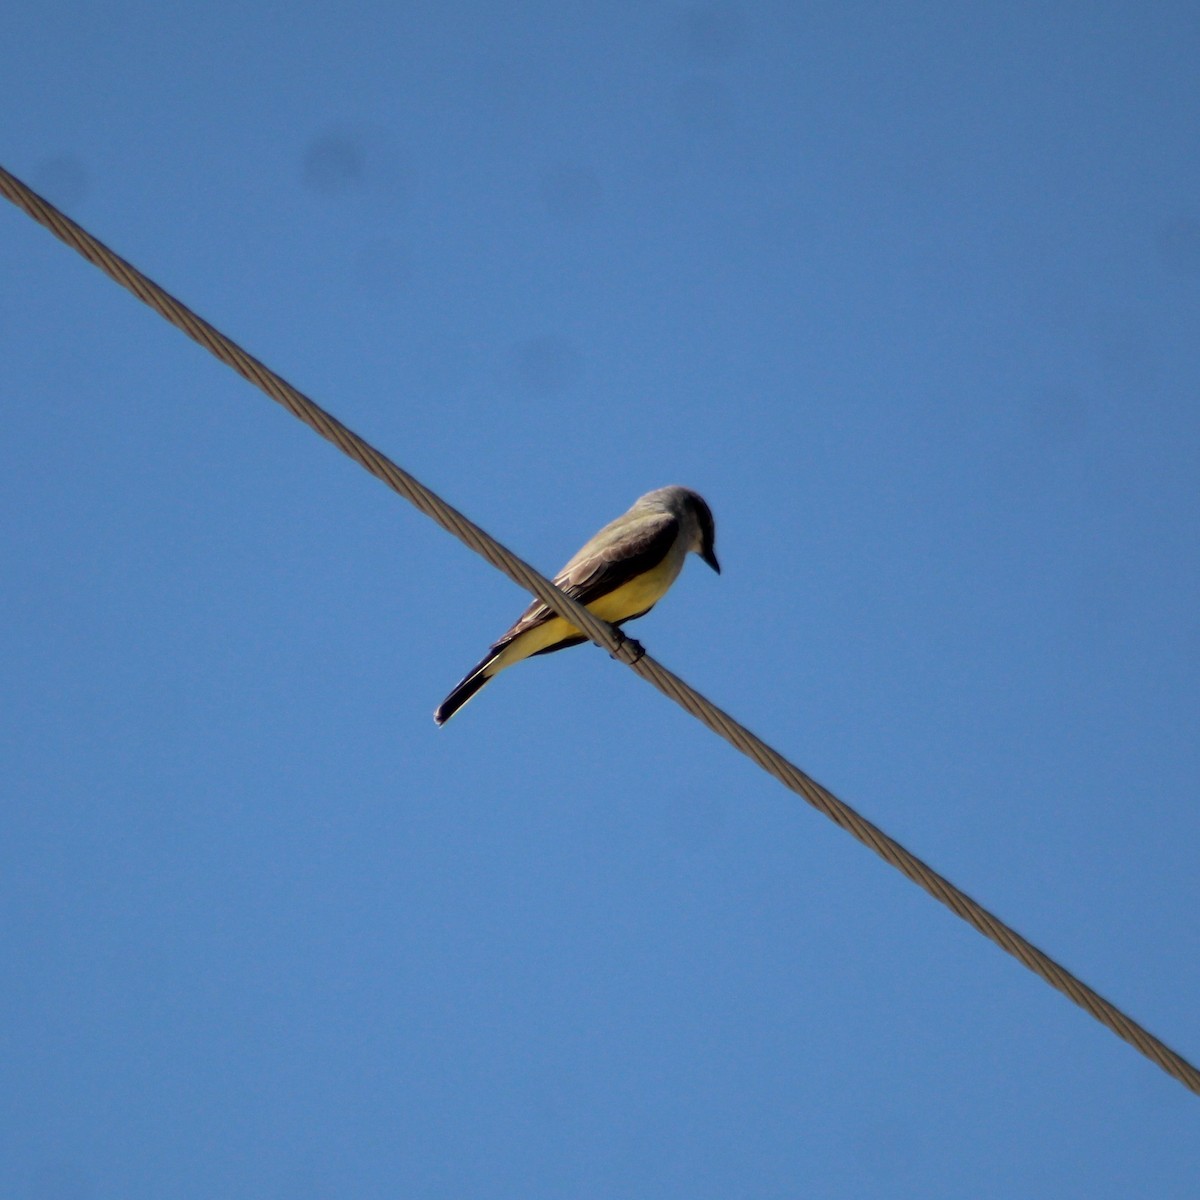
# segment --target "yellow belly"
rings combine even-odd
[[[683,560],[673,555],[669,555],[659,566],[635,578],[616,590],[588,605],[588,609],[603,619],[613,623],[643,612],[653,605],[665,594],[680,572]]]
[[[660,565],[636,577],[612,592],[588,604],[587,609],[602,619],[614,624],[648,610],[665,594],[680,572],[683,557],[670,554]],[[495,664],[496,671],[574,636],[581,636],[578,628],[558,616],[518,637],[501,652]]]

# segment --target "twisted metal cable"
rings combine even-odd
[[[597,617],[323,409],[158,286],[0,166],[0,192],[79,253],[321,435],[606,650],[850,834],[1196,1094],[1200,1094],[1200,1070],[909,851],[652,658],[642,654],[610,625]]]

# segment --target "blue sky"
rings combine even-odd
[[[1200,10],[1181,4],[520,4],[88,6],[50,2],[6,11],[0,162],[546,572],[645,490],[678,481],[704,493],[716,513],[721,577],[694,563],[636,634],[651,652],[1191,1059],[1200,1061],[1200,736],[1200,75]],[[0,207],[0,562],[0,1105],[0,1194],[42,1200],[281,1197],[1193,1197],[1200,1168],[1200,1105],[1187,1092],[592,646],[512,670],[439,732],[431,710],[526,602],[516,588],[7,204]]]

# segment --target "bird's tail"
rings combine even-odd
[[[495,665],[497,655],[493,653],[484,659],[461,680],[436,710],[434,716],[435,723],[440,726],[446,722],[490,680],[496,672]]]

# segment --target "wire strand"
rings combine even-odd
[[[1200,1094],[1200,1070],[860,814],[647,654],[641,655],[614,630],[413,477],[83,229],[0,166],[0,192],[44,227],[233,369],[521,586],[532,594],[787,787],[1064,995],[1196,1094]]]

